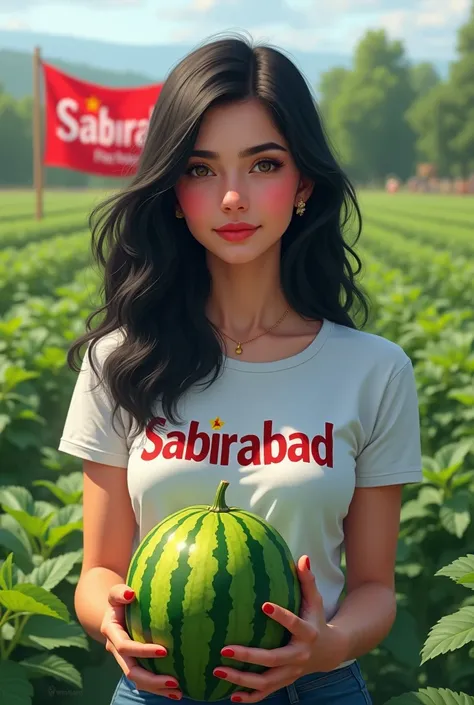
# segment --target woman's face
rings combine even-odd
[[[177,183],[175,189],[177,200],[192,234],[211,254],[228,263],[244,263],[252,261],[279,243],[292,218],[295,206],[300,197],[307,201],[313,186],[301,178],[285,141],[271,120],[267,111],[257,100],[212,107],[204,117],[194,149],[184,173]],[[215,231],[224,226],[240,223],[256,226],[254,231],[228,233]],[[250,154],[245,151],[266,145]]]

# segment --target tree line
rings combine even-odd
[[[468,21],[458,29],[455,61],[451,62],[447,79],[443,81],[429,62],[410,65],[402,41],[390,41],[384,30],[368,32],[356,47],[352,69],[335,68],[322,75],[319,87],[319,105],[331,140],[349,174],[358,181],[364,182],[384,180],[390,174],[405,180],[415,174],[417,163],[430,163],[436,166],[439,178],[468,178],[474,171],[474,5],[473,1]]]
[[[457,32],[456,59],[450,64],[448,77],[443,80],[430,62],[410,63],[402,41],[390,39],[384,30],[369,30],[356,47],[351,69],[337,67],[323,74],[317,88],[319,109],[331,144],[350,177],[359,184],[383,183],[389,175],[405,180],[414,175],[419,163],[434,163],[440,178],[469,178],[474,171],[474,4],[473,0],[469,18]],[[0,186],[32,186],[32,124],[33,102],[31,96],[18,100],[7,94],[0,84]],[[71,170],[46,167],[45,182],[47,186],[105,187],[117,185],[119,180],[98,177]]]

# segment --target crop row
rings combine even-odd
[[[472,305],[473,268],[470,259],[441,251],[434,241],[425,243],[367,221],[360,247],[364,270],[362,282],[373,302],[372,317],[367,330],[399,343],[413,360],[418,385],[425,481],[421,486],[405,487],[396,569],[398,606],[397,619],[389,637],[361,661],[375,703],[384,703],[391,695],[429,685],[471,692],[469,684],[474,682],[474,667],[465,654],[451,653],[420,665],[420,651],[430,628],[439,618],[459,607],[474,609],[474,598],[466,598],[462,588],[445,578],[434,577],[436,571],[470,551],[474,542],[473,509],[474,484],[473,455],[464,442],[474,436],[474,313]],[[58,498],[65,497],[67,487],[75,489],[75,502],[80,502],[79,472],[81,461],[57,452],[57,445],[76,376],[64,365],[67,346],[83,332],[85,319],[98,300],[98,275],[89,265],[89,235],[82,231],[56,236],[51,232],[17,250],[7,250],[8,263],[0,273],[0,327],[2,374],[0,381],[0,472],[3,483],[30,488],[36,479],[58,480],[56,490]],[[14,524],[12,516],[0,514],[0,534]],[[64,542],[60,548],[69,553],[80,550],[79,536],[76,542]],[[66,580],[72,585],[78,580],[80,556]],[[46,486],[35,489],[43,508],[48,497]],[[80,516],[80,505],[71,504],[73,518]],[[73,673],[68,681],[78,687],[79,674]],[[59,517],[67,532],[67,520]]]

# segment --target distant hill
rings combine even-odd
[[[43,59],[82,79],[109,86],[135,86],[164,81],[171,68],[196,45],[127,45],[81,38],[24,31],[12,31],[0,30],[0,81],[7,92],[19,98],[32,94],[32,53],[35,46],[40,46]],[[320,74],[336,66],[351,67],[352,55],[295,51],[286,51],[304,73],[313,86],[317,89]],[[412,63],[430,60],[443,78],[447,76],[449,62],[431,58],[416,57]]]
[[[32,54],[16,51],[0,49],[0,83],[6,92],[18,99],[32,95]],[[42,56],[44,60],[78,78],[98,84],[115,87],[128,86],[132,87],[156,82],[157,79],[141,74],[128,71],[116,72],[91,66],[83,63],[75,63],[57,59],[52,59]]]

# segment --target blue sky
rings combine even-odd
[[[409,54],[414,57],[427,57],[452,58],[455,52],[456,30],[468,17],[471,0],[0,0],[0,28],[28,30],[97,39],[127,44],[194,44],[219,31],[238,29],[248,30],[254,39],[262,39],[289,49],[351,53],[356,43],[369,28],[385,28],[391,37],[403,39]]]

